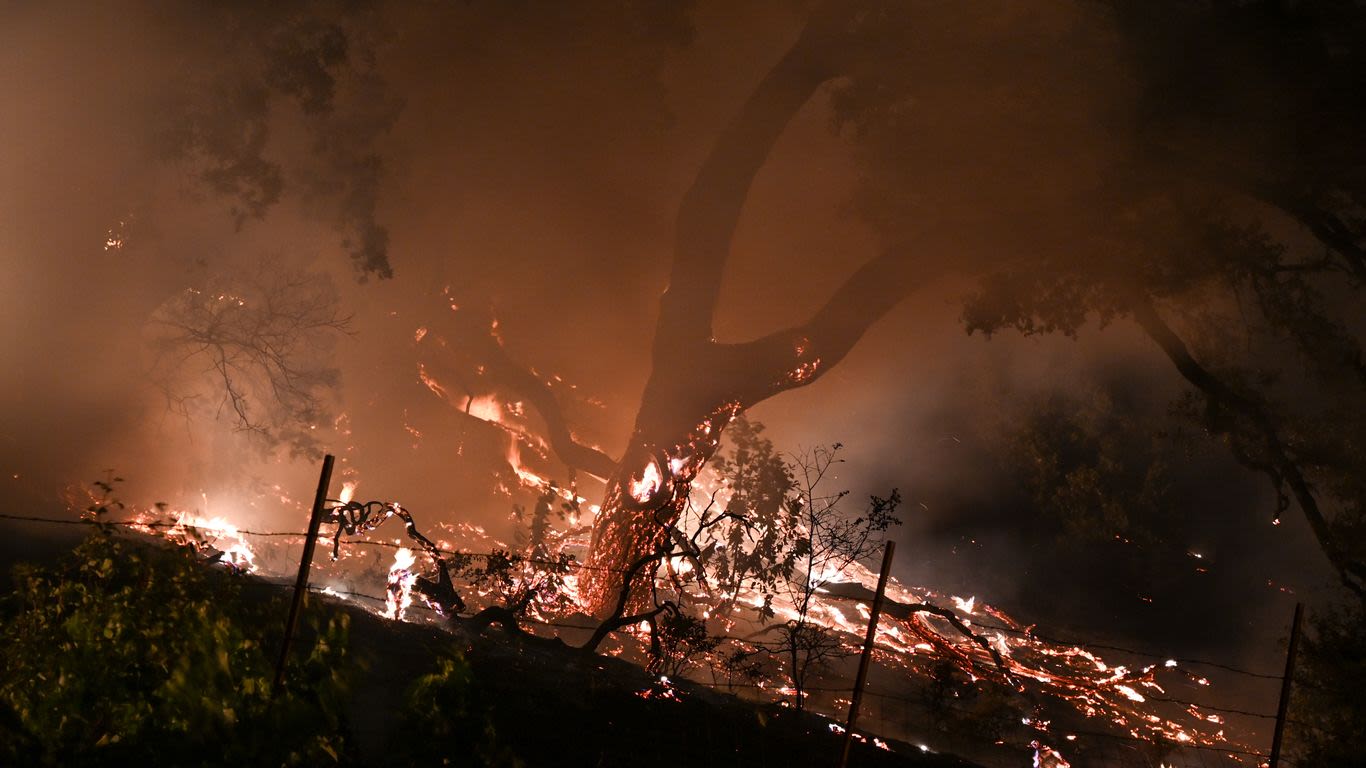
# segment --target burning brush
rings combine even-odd
[[[1166,686],[1187,682],[1204,687],[1210,682],[1178,668],[1178,661],[1127,667],[1103,659],[1085,647],[1039,637],[1004,613],[973,598],[947,596],[892,580],[886,587],[887,603],[876,636],[877,660],[887,668],[916,678],[932,674],[932,665],[942,661],[955,669],[965,684],[998,684],[1030,699],[1046,698],[1071,705],[1070,724],[1091,719],[1136,740],[1182,748],[1241,750],[1242,746],[1226,733],[1223,718],[1195,704],[1173,699]],[[559,537],[546,533],[556,489],[547,490],[532,517],[531,555],[513,554],[475,525],[463,528],[494,551],[477,555],[451,554],[419,531],[410,512],[397,502],[352,501],[353,484],[348,483],[340,497],[323,504],[323,521],[334,523],[332,561],[341,559],[342,536],[367,535],[395,516],[403,521],[411,545],[399,548],[387,574],[383,616],[401,620],[414,601],[452,618],[468,610],[454,579],[475,604],[495,601],[464,621],[475,627],[494,622],[520,634],[519,617],[523,612],[554,633],[553,622],[580,609],[577,564],[565,548],[587,547],[587,529],[576,528]],[[713,578],[675,553],[658,561],[668,576],[656,575],[654,588],[669,601],[703,607],[698,625],[704,638],[712,637],[706,622],[718,624],[732,640],[741,635],[740,647],[757,653],[751,634],[755,627],[801,618],[793,604],[783,599],[768,599],[753,583],[737,584],[733,597],[714,592]],[[204,553],[209,559],[239,570],[255,570],[256,557],[243,539],[259,532],[240,530],[224,518],[169,512],[161,506],[122,523],[133,530],[160,536]],[[856,637],[863,632],[876,575],[857,561],[820,578],[805,620],[835,638]],[[1033,748],[1039,766],[1065,768],[1069,763],[1050,743],[1056,738],[1076,739],[1069,726],[1031,717],[1023,721],[1038,742]],[[88,518],[100,522],[116,505],[104,495],[87,506]],[[642,698],[675,698],[670,685],[640,691]],[[686,662],[673,669],[654,669],[673,678],[684,675]],[[481,568],[467,567],[469,557],[480,557]],[[791,695],[791,689],[773,689],[779,695]],[[747,610],[757,615],[752,621],[742,617]]]
[[[410,549],[401,549],[389,574],[389,603],[395,603],[395,584],[403,584],[401,605],[388,605],[386,616],[400,615],[411,601],[411,592],[416,592],[423,602],[444,615],[451,616],[464,610],[464,602],[451,579],[451,570],[443,552],[427,537],[422,535],[413,521],[413,516],[397,502],[355,502],[345,498],[329,501],[327,522],[336,523],[336,529],[332,536],[332,559],[336,560],[342,552],[342,534],[349,536],[371,532],[390,518],[401,518],[410,538],[429,556],[436,571],[436,578],[427,578],[409,571],[416,561]],[[405,555],[407,562],[399,566]]]
[[[392,517],[397,517],[403,520],[409,538],[416,542],[431,559],[435,570],[435,578],[428,578],[411,571],[416,559],[410,549],[400,549],[389,577],[389,597],[385,615],[391,618],[402,615],[403,610],[411,603],[412,593],[416,593],[426,604],[444,615],[453,615],[465,610],[465,603],[455,588],[449,572],[449,564],[440,548],[418,531],[410,513],[398,503],[377,501],[359,502],[349,500],[349,486],[340,500],[329,500],[326,522],[334,523],[332,561],[339,558],[342,535],[367,534]]]

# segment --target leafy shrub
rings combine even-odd
[[[523,764],[508,748],[499,744],[488,708],[484,705],[470,666],[458,649],[450,649],[438,655],[436,670],[419,678],[410,690],[401,722],[406,723],[403,732],[395,735],[391,756],[399,758],[396,762],[418,765],[478,766],[482,768],[520,768]]]
[[[1366,612],[1359,604],[1349,603],[1334,609],[1324,609],[1316,612],[1304,636],[1294,680],[1287,744],[1296,765],[1336,768],[1361,765],[1362,744],[1366,737],[1366,706],[1362,702],[1362,690],[1366,683]]]
[[[348,616],[315,609],[306,613],[306,626],[293,651],[289,690],[273,699],[270,689],[283,621],[283,594],[255,600],[243,592],[245,579],[205,565],[191,549],[147,544],[115,536],[102,526],[55,568],[17,567],[14,591],[0,609],[0,763],[48,765],[213,765],[235,763],[258,765],[336,764],[344,761],[349,751],[342,706],[347,666]]]

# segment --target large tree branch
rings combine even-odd
[[[884,613],[890,617],[910,622],[916,613],[930,613],[948,622],[961,634],[983,649],[993,660],[999,670],[1008,680],[1011,678],[1008,664],[998,650],[988,641],[977,633],[952,610],[926,603],[902,603],[888,598],[884,603]],[[824,587],[823,590],[834,597],[862,601],[871,601],[874,596],[873,592],[858,582],[833,582]]]
[[[675,250],[668,288],[662,299],[656,342],[666,350],[710,341],[712,321],[731,240],[753,180],[788,123],[821,85],[837,74],[829,40],[853,17],[859,2],[826,2],[815,13],[799,39],[765,77],[719,137],[681,203],[676,226]]]
[[[1262,440],[1266,460],[1257,460],[1235,450],[1235,457],[1244,465],[1269,475],[1280,495],[1284,486],[1288,485],[1321,547],[1346,587],[1366,600],[1366,565],[1352,560],[1334,540],[1330,526],[1305,475],[1286,447],[1277,427],[1263,406],[1224,383],[1198,362],[1185,343],[1162,318],[1148,298],[1142,297],[1130,301],[1130,309],[1135,320],[1158,345],[1185,379],[1199,390],[1214,409],[1231,411],[1242,417]],[[1233,431],[1231,427],[1212,424],[1211,431],[1226,433]]]
[[[819,310],[804,323],[746,343],[720,346],[722,356],[739,370],[749,370],[748,374],[735,376],[737,381],[748,382],[741,400],[748,405],[782,391],[810,384],[841,361],[872,325],[887,314],[927,279],[925,273],[900,249],[893,249],[867,262],[845,281]]]
[[[1366,282],[1366,246],[1363,242],[1366,233],[1359,231],[1331,210],[1315,202],[1312,197],[1293,190],[1290,185],[1254,175],[1214,156],[1183,151],[1171,146],[1154,145],[1152,149],[1158,159],[1165,161],[1180,174],[1231,189],[1277,209],[1311,233],[1316,239],[1342,260],[1338,266],[1326,259],[1303,271],[1320,271],[1328,267],[1339,267],[1358,282]]]
[[[547,441],[558,457],[567,465],[606,480],[616,469],[617,461],[596,448],[580,443],[574,438],[557,397],[548,382],[514,359],[500,341],[485,327],[474,327],[474,323],[462,322],[457,326],[458,339],[454,341],[465,346],[472,358],[484,367],[484,374],[499,385],[517,393],[535,408],[545,423]]]
[[[1281,194],[1269,188],[1253,187],[1252,195],[1278,208],[1308,230],[1312,235],[1343,260],[1348,273],[1358,282],[1366,282],[1366,250],[1361,243],[1362,234],[1355,231],[1336,214],[1308,200],[1300,199],[1288,194]]]
[[[536,408],[546,425],[548,442],[559,458],[568,466],[583,470],[604,480],[608,479],[616,468],[618,462],[598,449],[580,443],[573,437],[555,393],[545,381],[512,359],[503,346],[491,338],[491,352],[486,359],[486,372],[504,385],[518,392]]]

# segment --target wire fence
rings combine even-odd
[[[1160,741],[1107,731],[1068,728],[1047,736],[1050,747],[1068,749],[1081,737],[1098,740],[1086,742],[1087,762],[1119,767],[1166,768],[1201,768],[1230,765],[1231,758],[1246,766],[1245,758],[1254,760],[1254,765],[1264,765],[1270,754],[1232,746]],[[925,699],[870,687],[865,690],[859,730],[919,745],[926,735]],[[1183,665],[1206,667],[1267,685],[1284,681],[1283,675],[1251,670],[1207,659],[1182,657],[1108,643],[1053,636],[1002,624],[974,621],[972,628],[1006,633],[1087,651],[1108,651]],[[1172,696],[1148,696],[1150,700],[1227,715],[1270,721],[1277,720],[1277,713],[1200,703]],[[921,750],[968,753],[981,747],[980,741],[966,741],[947,732],[933,732],[936,748],[920,745]],[[627,569],[593,565],[570,559],[566,561],[522,558],[523,563],[625,574]],[[160,530],[195,526],[179,522],[126,520],[110,520],[98,524],[145,530]],[[0,513],[0,520],[67,526],[91,526],[90,519],[61,519]],[[309,592],[385,604],[389,597],[313,585]],[[594,631],[598,626],[552,621],[524,615],[518,617],[522,623],[562,630]],[[751,689],[772,695],[779,690],[772,684],[728,681],[710,685],[719,690]],[[308,533],[300,531],[263,531],[234,529],[238,536],[304,539]],[[829,694],[836,704],[840,695],[852,695],[851,687],[802,686],[806,694]],[[403,543],[365,539],[349,539],[345,545],[394,549],[405,548]],[[445,556],[488,559],[499,553],[436,548]],[[861,603],[863,598],[825,593],[822,599]],[[751,638],[720,635],[723,639],[754,644]],[[262,580],[271,586],[292,589],[294,584]],[[1279,764],[1294,767],[1294,762],[1283,757]],[[1289,718],[1287,722],[1306,727],[1315,727]],[[1020,749],[998,742],[1005,751]]]

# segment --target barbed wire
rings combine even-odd
[[[1152,701],[1185,705],[1215,712],[1275,720],[1277,718],[1277,714],[1270,714],[1197,703],[1181,699],[1148,695],[1146,698]]]
[[[1182,657],[1097,642],[1071,640],[1006,626],[974,621],[973,627],[995,630],[1034,638],[1061,645],[1066,645],[1084,648],[1114,651],[1156,659],[1173,660],[1181,664],[1191,664],[1218,668],[1230,672],[1251,677],[1272,680],[1281,680],[1283,675],[1262,673],[1236,667],[1222,663],[1203,659]]]
[[[1008,626],[974,620],[973,627],[980,629],[999,631],[1052,643],[1082,648],[1112,651],[1161,660],[1173,660],[1181,664],[1207,666],[1250,677],[1280,681],[1283,675],[1262,673],[1210,660],[1178,656],[1104,643],[1063,638]],[[626,569],[588,564],[571,558],[567,563],[533,558],[523,558],[521,562],[537,565],[556,566],[567,565],[571,568],[625,574]],[[6,514],[0,513],[0,518],[36,522],[76,525],[89,525],[94,521],[82,520],[66,520]],[[171,528],[186,525],[182,523],[125,521],[99,521],[104,524],[152,528]],[[261,537],[306,537],[307,532],[236,530],[237,534]],[[404,544],[379,540],[363,540],[348,541],[348,545],[378,547],[394,549],[405,548]],[[496,553],[457,550],[438,547],[439,552],[452,556],[490,558]],[[822,599],[836,601],[862,603],[865,599],[852,596],[824,593]]]
[[[1155,659],[1172,660],[1182,664],[1207,666],[1250,677],[1278,681],[1283,679],[1283,675],[1262,673],[1204,659],[1177,656],[1104,643],[1063,638],[1003,625],[978,621],[974,618],[972,626],[977,629],[1000,631],[1010,634],[1078,648],[1113,651]],[[135,528],[155,528],[195,527],[181,522],[142,522],[134,520],[116,521],[67,520],[0,513],[0,519],[72,525],[89,525],[94,524],[117,525]],[[623,574],[627,569],[591,565],[572,558],[566,562],[532,558],[522,558],[521,562],[537,565],[556,566]],[[307,537],[307,532],[277,531],[263,531],[235,529],[236,534],[263,537]],[[380,540],[361,539],[348,541],[347,545],[377,547],[393,549],[405,548],[404,544]],[[437,547],[438,551],[450,556],[488,558],[495,556],[495,552],[464,551]],[[863,603],[865,599],[852,596],[824,593],[821,599],[844,602]]]
[[[0,513],[0,519],[69,525],[111,525],[135,528],[167,529],[181,527],[192,528],[201,526],[180,522],[121,520],[98,520],[80,519],[76,520],[48,518]],[[624,574],[628,569],[591,565],[571,558],[568,563],[534,558],[522,558],[520,562],[541,565],[567,566],[574,568]],[[307,536],[307,531],[262,531],[234,528],[235,534],[259,537],[292,537],[303,538]],[[405,544],[386,541],[361,539],[348,541],[346,545],[380,547],[393,549],[408,548]],[[492,552],[464,551],[438,547],[440,553],[453,556],[489,558],[496,555]]]
[[[1182,664],[1203,665],[1258,679],[1283,680],[1282,676],[1264,674],[1208,660],[1178,657],[1104,643],[1069,640],[1008,626],[974,621],[974,629],[999,631],[1052,643],[1082,648],[1108,650],[1157,659],[1170,659]],[[201,527],[183,522],[119,520],[62,519],[0,513],[0,519],[48,524],[87,526],[92,525],[111,525],[137,529],[164,529]],[[1198,703],[1172,697],[1148,696],[1150,700],[1194,707],[1214,712],[1274,720],[1277,715]],[[566,562],[523,557],[522,562],[538,565],[550,565],[625,574],[628,570],[604,566],[591,566],[574,559]],[[348,598],[359,598],[383,604],[387,598],[356,591],[310,585],[310,593]],[[1268,754],[1232,748],[1171,741],[1171,746],[1186,749],[1196,749],[1267,759]],[[518,621],[556,629],[595,630],[596,626],[570,624],[522,615]],[[306,538],[307,532],[233,529],[238,536]],[[1151,744],[1151,740],[1105,732],[1068,729],[1069,733]],[[776,692],[780,689],[767,684],[728,681],[708,687],[743,688]],[[404,544],[379,540],[360,539],[348,541],[348,545],[400,549]],[[437,547],[442,554],[460,557],[492,558],[499,553],[452,550]],[[887,700],[911,703],[918,701],[910,697],[867,689],[864,694]],[[804,692],[852,694],[852,690],[844,687],[802,686]],[[858,597],[825,593],[823,599],[850,602],[867,602]],[[719,638],[754,645],[754,641],[741,637],[722,634]],[[294,585],[262,579],[263,583],[282,589],[292,589]]]
[[[731,681],[708,684],[702,681],[689,680],[694,683],[710,689],[750,689],[785,695],[783,687],[764,683],[737,682]],[[1268,758],[1270,754],[1234,748],[1169,741],[1169,746],[1185,749],[1193,749],[1260,758]],[[1154,744],[1153,740],[1106,732],[1067,728],[1063,729],[1067,734],[1108,738],[1139,744]],[[309,591],[325,595],[342,595],[367,599],[379,603],[386,603],[386,598],[364,593],[327,587],[320,588],[310,585]],[[526,623],[549,627],[593,631],[596,626],[580,625],[522,616],[520,620]],[[891,701],[910,703],[920,703],[913,697],[866,688],[863,695]],[[801,691],[808,693],[831,693],[852,695],[852,688],[840,686],[803,685]],[[1212,710],[1272,718],[1276,716],[1209,707],[1173,699],[1159,699],[1165,701],[1190,704]],[[727,635],[720,635],[726,639],[747,642],[743,638]],[[292,588],[291,584],[267,582],[282,588]]]

